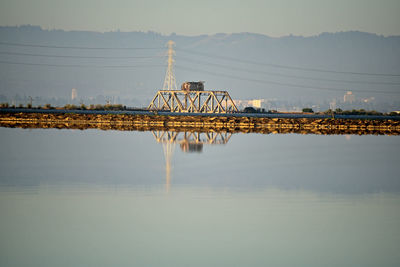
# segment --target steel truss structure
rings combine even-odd
[[[149,110],[161,110],[173,112],[188,113],[232,113],[238,110],[227,91],[193,91],[171,90],[159,90],[148,107]]]

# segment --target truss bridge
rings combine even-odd
[[[168,50],[168,65],[164,81],[163,89],[158,91],[148,106],[148,110],[155,111],[164,111],[184,113],[228,113],[237,112],[238,110],[227,91],[204,91],[204,81],[194,82],[184,82],[179,91],[176,85],[176,80],[173,69],[174,61],[173,57],[175,54],[173,47],[176,44],[172,41],[167,42]]]
[[[171,112],[190,113],[228,113],[237,112],[238,110],[227,91],[195,91],[173,90],[159,90],[148,107],[149,110],[162,110]]]

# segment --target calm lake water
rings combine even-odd
[[[0,128],[0,266],[333,266],[400,266],[400,136],[341,136],[234,134],[216,145],[193,145],[182,142],[182,132],[174,145],[158,143],[152,132],[120,132],[116,131],[36,129],[32,130]]]

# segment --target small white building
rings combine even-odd
[[[355,101],[355,97],[353,93],[351,92],[353,91],[348,91],[344,96],[344,102],[346,103],[350,103],[350,104],[354,102]]]
[[[77,89],[76,88],[72,88],[71,99],[72,100],[73,100],[77,99],[78,95],[77,94]]]

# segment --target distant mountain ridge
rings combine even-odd
[[[165,73],[165,45],[168,40],[173,40],[176,44],[176,77],[179,84],[188,80],[205,80],[207,89],[228,89],[234,98],[249,99],[256,98],[323,101],[341,98],[346,90],[351,90],[359,97],[374,97],[378,99],[399,99],[399,94],[390,93],[400,91],[400,76],[366,75],[369,74],[400,74],[400,36],[386,36],[356,31],[325,33],[309,37],[296,36],[272,37],[260,34],[248,33],[241,33],[187,36],[173,34],[165,35],[153,32],[105,32],[45,30],[38,26],[0,26],[0,94],[8,96],[19,95],[44,95],[52,97],[69,96],[72,88],[77,88],[80,96],[112,95],[137,99],[141,103],[146,103],[162,85]],[[93,49],[82,49],[18,46],[5,43],[51,46],[70,46],[85,47]],[[136,48],[158,48],[132,50],[119,48]],[[95,48],[115,48],[113,49],[94,49]],[[357,75],[352,72],[366,74]]]

